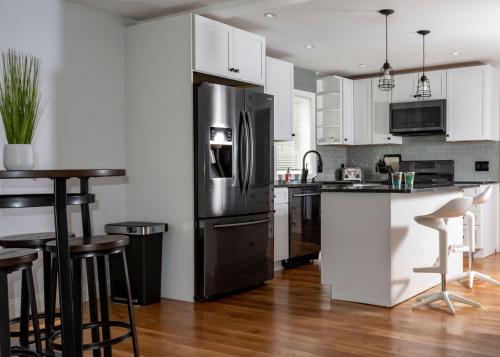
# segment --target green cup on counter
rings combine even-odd
[[[406,187],[411,189],[415,186],[414,185],[415,172],[406,172],[404,173],[405,185]]]

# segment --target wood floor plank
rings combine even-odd
[[[249,356],[263,357],[274,356],[310,357],[321,356],[357,357],[362,356],[382,357],[393,356],[409,357],[420,356],[500,356],[500,288],[479,281],[473,291],[458,282],[447,285],[449,290],[482,303],[484,307],[477,309],[456,304],[457,316],[448,315],[444,306],[411,310],[413,298],[391,309],[339,301],[331,301],[329,287],[320,285],[320,265],[312,264],[298,268],[276,273],[275,278],[264,287],[215,301],[202,303],[188,303],[164,299],[160,304],[136,309],[136,316],[142,356],[198,356],[202,357]],[[489,274],[496,279],[500,279],[500,254],[474,262],[475,269]],[[113,318],[127,320],[127,312],[123,305],[111,304]],[[131,356],[131,346],[128,342],[114,347],[114,356]]]

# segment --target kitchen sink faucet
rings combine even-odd
[[[309,150],[304,154],[303,159],[302,173],[301,180],[302,184],[307,182],[308,170],[306,167],[305,159],[306,161],[306,156],[311,153],[315,153],[318,157],[317,168],[317,173],[322,173],[323,171],[323,163],[321,155],[318,151],[314,150]]]

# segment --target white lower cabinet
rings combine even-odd
[[[274,222],[274,261],[279,262],[289,258],[289,237],[288,214],[288,188],[275,188],[275,203],[274,207],[275,211]]]

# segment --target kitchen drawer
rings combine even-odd
[[[286,188],[275,188],[274,191],[274,197],[275,195],[274,203],[277,204],[288,204],[288,188],[284,187]]]

